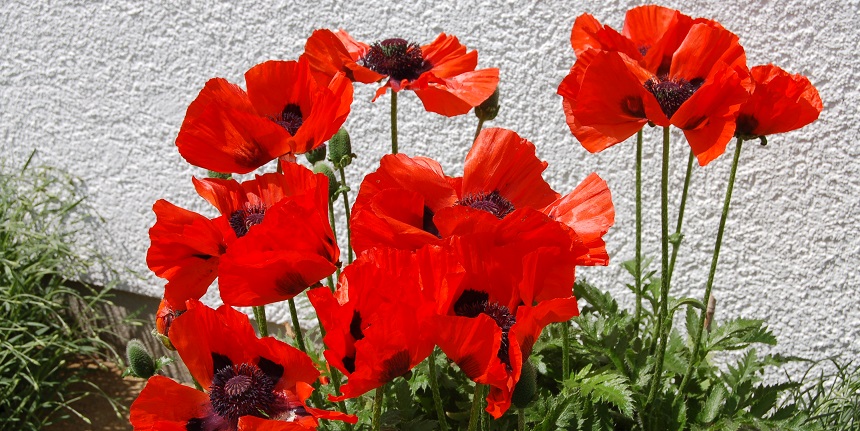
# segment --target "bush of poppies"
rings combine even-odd
[[[575,277],[576,267],[610,264],[604,238],[616,214],[606,182],[593,172],[572,190],[555,191],[541,176],[548,164],[536,156],[536,145],[514,130],[482,127],[499,111],[499,69],[477,69],[478,55],[444,32],[425,45],[397,38],[358,42],[345,31],[316,30],[298,60],[264,62],[246,71],[244,88],[220,78],[209,79],[189,107],[175,143],[186,162],[210,171],[210,177],[190,179],[197,193],[217,210],[206,216],[159,199],[146,263],[167,284],[155,324],[164,343],[177,351],[195,379],[188,385],[154,374],[130,410],[135,430],[468,429],[639,429],[818,429],[786,394],[790,384],[770,386],[761,382],[764,367],[783,364],[784,358],[756,354],[755,344],[776,342],[762,321],[739,319],[715,322],[711,292],[742,143],[799,128],[817,119],[823,104],[809,80],[771,65],[749,67],[737,36],[717,22],[655,5],[628,10],[621,32],[585,14],[575,19],[570,40],[577,59],[559,86],[560,110],[545,114],[564,116],[575,139],[593,153],[637,136],[636,255],[625,263],[636,309],[626,311],[607,293]],[[734,138],[734,156],[707,286],[702,298],[675,298],[670,290],[693,159],[703,167],[722,155]],[[427,111],[450,117],[474,111],[480,124],[461,173],[452,173],[429,157],[398,152],[397,97],[400,91],[414,91]],[[355,156],[343,124],[350,113],[354,85],[378,85],[374,99],[391,98],[391,152],[363,179],[351,204],[344,173]],[[661,256],[656,270],[642,254],[641,156],[645,126],[662,128]],[[681,129],[691,149],[675,233],[669,230],[667,202],[670,128]],[[267,335],[265,305],[288,303],[296,336],[287,341]],[[315,311],[321,340],[307,341],[298,321],[294,298],[306,294]],[[342,203],[348,218],[347,250],[339,249],[333,208]],[[712,352],[742,350],[741,361],[722,370],[710,362]],[[198,301],[216,282],[223,306],[213,309]],[[231,176],[254,171],[275,159],[278,169],[241,182]],[[672,327],[676,311],[686,315],[684,333]],[[253,306],[257,331],[247,316],[232,307]]]

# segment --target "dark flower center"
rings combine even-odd
[[[251,415],[259,417],[264,417],[269,414],[276,401],[277,397],[273,391],[275,384],[272,378],[257,366],[245,363],[236,366],[232,365],[224,366],[215,372],[211,386],[209,390],[210,401],[215,413],[235,424],[241,416]]]
[[[288,131],[291,135],[295,135],[297,131],[303,123],[303,115],[300,106],[296,104],[287,104],[284,108],[280,116],[274,119],[274,121]]]
[[[736,123],[736,131],[735,135],[744,138],[752,138],[756,136],[753,133],[759,123],[757,119],[751,115],[747,114],[742,114],[737,117]]]
[[[699,78],[689,81],[682,79],[673,80],[665,77],[659,78],[654,77],[644,83],[645,88],[654,95],[667,118],[671,118],[680,107],[687,100],[699,89],[705,80]]]
[[[470,207],[488,212],[500,219],[511,213],[514,209],[513,204],[505,198],[500,195],[498,191],[494,191],[490,193],[481,193],[469,195],[457,202],[457,204]]]
[[[425,206],[424,208],[422,224],[422,229],[427,232],[439,238],[441,238],[439,231],[433,220],[435,214],[429,207]]]
[[[472,317],[476,317],[482,313],[492,318],[502,331],[501,342],[497,355],[501,362],[505,364],[510,372],[512,368],[509,353],[509,331],[516,322],[516,318],[507,307],[497,303],[490,303],[488,294],[484,292],[468,289],[463,292],[454,305],[454,311],[457,316]]]
[[[391,38],[372,44],[370,48],[361,61],[364,66],[378,73],[389,76],[396,81],[405,79],[411,81],[416,79],[429,68],[424,59],[421,49],[418,45],[399,38]]]
[[[266,210],[265,205],[259,204],[255,205],[248,205],[244,208],[233,212],[228,219],[229,224],[239,238],[247,234],[251,227],[262,223]]]
[[[350,329],[350,333],[356,341],[358,341],[364,338],[364,335],[361,328],[361,318],[358,310],[354,310],[352,320],[351,318],[349,329]]]

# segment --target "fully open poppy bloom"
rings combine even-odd
[[[463,177],[453,178],[445,176],[440,165],[431,159],[400,154],[383,156],[378,170],[365,177],[354,205],[351,223],[353,246],[359,253],[373,246],[415,250],[426,244],[440,244],[449,236],[484,231],[521,234],[526,225],[517,226],[521,220],[532,220],[542,217],[544,222],[559,225],[573,242],[572,249],[578,250],[574,260],[579,265],[607,264],[608,259],[602,237],[614,221],[614,210],[606,183],[593,173],[574,191],[564,196],[554,192],[541,176],[547,164],[535,157],[535,146],[512,131],[492,128],[482,130],[466,158]],[[555,244],[554,240],[545,237],[546,244]]]
[[[512,393],[520,377],[523,361],[527,360],[534,344],[543,328],[550,323],[566,321],[579,314],[576,299],[571,296],[543,300],[534,304],[536,280],[541,277],[540,270],[534,263],[540,260],[541,249],[534,250],[524,258],[510,255],[515,249],[495,245],[491,234],[481,233],[451,238],[446,253],[436,254],[432,263],[423,267],[422,280],[431,280],[433,276],[425,276],[426,273],[434,274],[437,280],[444,278],[444,282],[424,283],[425,292],[434,298],[436,316],[431,320],[433,340],[443,351],[473,381],[490,386],[486,411],[497,419],[510,407]],[[522,261],[517,266],[523,270],[511,270],[512,258]]]
[[[737,135],[745,139],[752,139],[763,136],[795,130],[813,122],[818,118],[823,108],[822,102],[817,90],[805,76],[793,75],[774,65],[755,66],[750,71],[754,87],[750,99],[741,106],[737,121]]]
[[[319,418],[356,423],[357,417],[308,407],[306,402],[313,390],[312,384],[319,378],[319,372],[306,354],[272,337],[257,338],[247,316],[227,306],[214,310],[194,300],[189,300],[187,312],[175,319],[170,330],[170,337],[180,356],[194,378],[206,390],[203,392],[161,376],[151,376],[142,392],[131,406],[130,421],[136,431],[154,430],[225,431],[266,429],[287,431],[316,429]]]
[[[399,38],[388,39],[369,45],[355,40],[343,30],[336,32],[323,29],[314,32],[307,42],[304,55],[309,58],[312,69],[324,79],[338,73],[343,73],[355,82],[370,83],[390,78],[376,93],[375,100],[390,88],[395,92],[406,89],[413,90],[422,101],[426,110],[448,116],[465,114],[472,108],[479,105],[492,95],[499,82],[499,72],[497,68],[475,70],[477,63],[477,51],[468,51],[456,37],[442,33],[430,44],[421,46]]]
[[[735,120],[740,106],[748,97],[749,78],[743,48],[739,45],[737,36],[726,30],[706,23],[699,23],[692,26],[681,44],[673,54],[667,75],[655,75],[622,52],[592,50],[584,52],[560,86],[557,92],[565,98],[567,119],[572,131],[586,149],[592,152],[600,151],[631,136],[649,122],[665,127],[672,125],[682,129],[700,165],[705,165],[723,153],[735,130]]]
[[[327,347],[324,354],[329,364],[340,370],[349,380],[341,387],[342,395],[331,399],[338,400],[356,397],[381,386],[406,373],[426,358],[435,347],[425,334],[426,318],[422,316],[424,301],[420,289],[415,255],[408,251],[389,249],[372,249],[364,253],[343,271],[339,287],[335,294],[325,287],[309,290],[308,295],[326,332],[324,340]]]
[[[163,201],[158,201],[154,207],[157,223],[150,231],[151,245],[147,255],[147,263],[157,276],[168,279],[164,297],[172,304],[181,304],[188,299],[199,299],[214,279],[218,276],[221,298],[225,303],[238,306],[258,306],[291,298],[336,270],[339,253],[328,219],[328,181],[324,174],[316,174],[297,164],[285,163],[283,174],[269,173],[239,184],[236,180],[204,179],[194,181],[197,192],[221,212],[221,216],[211,220]]]
[[[190,105],[176,141],[180,153],[190,164],[219,172],[247,173],[278,157],[284,156],[288,159],[316,148],[337,132],[349,113],[353,90],[350,81],[342,74],[335,74],[319,84],[311,73],[306,59],[297,61],[269,61],[255,66],[245,73],[247,92],[219,77],[208,81],[197,97]]]

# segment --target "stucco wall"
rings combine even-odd
[[[584,11],[619,29],[626,10],[638,2],[575,2],[567,1],[515,2],[377,1],[335,2],[328,0],[218,3],[141,2],[125,1],[5,2],[0,14],[0,139],[3,157],[18,163],[37,148],[36,161],[72,170],[86,181],[91,202],[105,219],[104,228],[92,232],[116,263],[141,275],[127,277],[122,289],[159,297],[163,283],[148,272],[144,259],[149,242],[147,231],[154,221],[151,205],[160,198],[212,215],[214,210],[194,193],[189,177],[205,173],[183,162],[173,143],[187,107],[208,78],[218,76],[242,84],[244,70],[267,59],[296,59],[313,28],[345,28],[359,40],[401,37],[428,44],[440,31],[456,35],[471,49],[480,50],[479,66],[501,68],[502,111],[492,125],[513,129],[536,144],[539,156],[551,162],[544,176],[558,191],[567,192],[593,170],[609,181],[617,211],[617,223],[606,239],[615,264],[633,256],[634,145],[631,141],[596,155],[586,153],[568,132],[555,89],[575,59],[568,41],[573,19]],[[841,353],[851,356],[860,353],[860,152],[856,143],[860,121],[858,1],[687,1],[664,2],[690,15],[714,18],[739,35],[751,65],[773,62],[794,73],[805,74],[818,87],[825,106],[819,121],[801,131],[772,137],[767,148],[750,142],[744,149],[715,288],[719,300],[718,317],[739,316],[768,319],[781,342],[778,351],[819,358]],[[728,153],[704,169],[695,168],[685,227],[687,234],[673,285],[675,294],[702,296],[730,162]],[[477,120],[471,114],[451,119],[424,112],[413,93],[400,97],[400,151],[437,158],[449,174],[459,174]],[[359,158],[347,173],[353,188],[389,148],[388,97],[370,103],[375,86],[358,86],[348,123]],[[646,252],[655,257],[659,251],[659,130],[648,129],[645,136]],[[580,275],[625,296],[623,270],[616,266],[581,270]],[[672,146],[673,200],[678,200],[688,146],[675,133]],[[271,321],[287,321],[287,308],[268,307]]]

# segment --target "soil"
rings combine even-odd
[[[76,431],[91,430],[120,431],[133,430],[128,420],[128,408],[137,397],[145,384],[145,380],[132,377],[121,377],[122,372],[115,363],[105,362],[98,364],[91,362],[85,362],[74,365],[92,370],[89,376],[88,381],[98,386],[106,395],[114,400],[117,405],[116,410],[106,398],[98,394],[94,394],[83,398],[70,405],[83,416],[89,419],[91,423],[87,423],[79,417],[69,412],[61,412],[69,415],[69,418],[63,419],[44,429],[46,431],[61,431],[72,430]],[[83,391],[90,390],[93,388],[82,384],[78,389]]]

